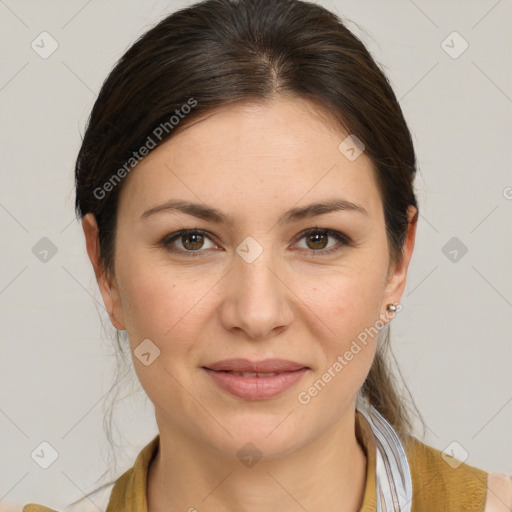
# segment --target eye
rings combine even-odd
[[[195,257],[200,255],[205,252],[200,250],[205,248],[205,240],[210,240],[212,246],[205,249],[218,247],[217,245],[211,242],[211,238],[206,232],[196,229],[191,230],[183,230],[167,236],[162,240],[162,244],[166,250],[172,253]],[[339,251],[345,246],[351,246],[352,243],[349,237],[337,231],[326,229],[313,228],[301,233],[297,240],[306,239],[306,247],[299,249],[314,253],[327,254]],[[328,247],[328,238],[334,238],[338,243]],[[176,248],[177,244],[181,245],[181,248]]]
[[[299,240],[306,239],[306,250],[312,251],[313,253],[328,254],[336,252],[340,250],[345,246],[351,246],[352,243],[349,237],[335,230],[314,228],[301,233]],[[328,242],[328,238],[334,238],[339,243],[332,245],[326,249]]]
[[[198,256],[201,254],[193,254],[203,252],[198,250],[204,247],[204,239],[209,240],[209,238],[203,231],[194,229],[195,230],[184,230],[170,235],[162,241],[164,247],[172,253],[180,254],[189,253],[187,256]],[[184,249],[176,249],[174,245],[177,241]]]

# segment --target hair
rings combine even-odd
[[[280,97],[304,99],[322,106],[333,115],[340,128],[363,143],[365,153],[371,160],[382,201],[391,265],[400,264],[409,222],[407,211],[410,205],[418,208],[413,186],[416,169],[416,158],[411,135],[396,97],[388,80],[359,38],[352,33],[338,16],[319,5],[299,0],[204,0],[170,14],[141,36],[119,60],[105,81],[90,114],[75,166],[76,214],[81,218],[89,212],[94,214],[99,230],[100,263],[107,276],[115,277],[114,256],[118,199],[126,176],[141,158],[138,152],[145,146],[147,153],[199,118],[214,110],[233,104],[255,101],[264,103]],[[403,440],[407,440],[412,428],[409,405],[397,388],[394,374],[388,365],[389,333],[389,327],[380,342],[372,366],[360,392],[385,418]],[[425,429],[421,415],[414,404],[418,418]],[[116,332],[118,349],[124,351]],[[114,480],[89,494],[112,484]]]

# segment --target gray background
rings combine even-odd
[[[171,11],[192,2],[92,1],[52,1],[0,0],[2,61],[0,73],[1,151],[0,225],[2,232],[2,263],[0,270],[1,341],[0,380],[0,501],[5,505],[33,501],[60,509],[96,486],[96,480],[107,467],[108,446],[103,431],[103,402],[113,377],[112,333],[87,255],[81,226],[74,218],[73,167],[87,117],[102,83],[117,60],[138,36]],[[347,26],[359,35],[388,75],[413,133],[420,169],[416,183],[421,217],[402,310],[391,327],[392,344],[403,375],[427,424],[426,443],[443,450],[455,440],[468,454],[467,463],[489,471],[512,472],[512,374],[511,370],[512,246],[512,187],[510,142],[512,129],[511,38],[512,3],[508,1],[327,1],[317,2],[352,20]],[[132,465],[138,452],[157,432],[151,405],[141,390],[119,404],[115,418],[119,431],[116,476]],[[58,451],[58,459],[45,471],[30,456],[44,440]],[[56,51],[45,60],[30,47],[33,40],[48,51],[51,42],[42,32],[46,31],[59,43]],[[58,250],[43,263],[34,253],[45,236]],[[91,510],[102,510],[105,504],[97,497],[87,503]],[[449,35],[455,31],[469,44],[467,50],[455,58],[464,41]]]

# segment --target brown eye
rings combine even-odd
[[[322,233],[316,233],[314,234],[306,236],[307,240],[311,243],[309,247],[312,249],[324,249],[326,246],[328,242],[328,237],[326,234]]]
[[[319,255],[332,253],[340,250],[347,246],[351,246],[352,243],[349,237],[339,232],[328,229],[321,229],[315,228],[302,233],[300,240],[305,239],[306,241],[306,247],[301,248],[305,250],[313,253],[319,253]],[[329,239],[331,237],[339,242],[328,247]]]
[[[203,235],[195,233],[185,234],[181,236],[182,245],[187,249],[192,250],[200,249],[204,242]]]
[[[181,254],[188,256],[200,256],[207,251],[201,249],[205,248],[205,241],[210,240],[211,246],[206,248],[207,249],[217,247],[206,234],[197,230],[183,230],[167,237],[161,242],[165,249],[172,253]]]

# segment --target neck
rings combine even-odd
[[[251,467],[246,467],[237,460],[224,456],[210,446],[189,437],[177,428],[160,428],[160,443],[158,452],[149,468],[148,479],[148,512],[160,512],[172,510],[195,511],[206,507],[209,511],[244,512],[277,511],[284,512],[302,510],[313,512],[332,510],[343,512],[357,512],[362,504],[366,480],[366,456],[355,435],[355,410],[351,409],[345,417],[319,438],[282,458],[267,460],[263,458]]]

